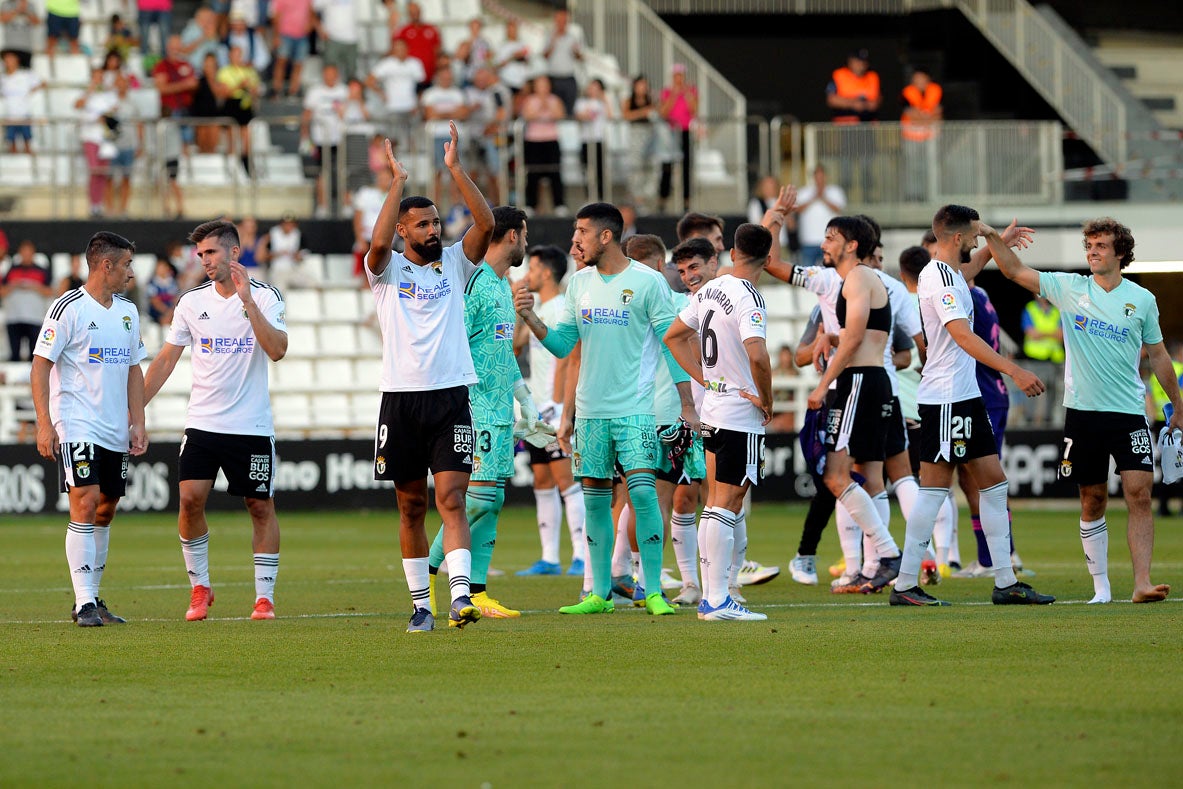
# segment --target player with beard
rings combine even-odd
[[[439,212],[430,200],[422,196],[401,197],[408,173],[395,157],[389,139],[385,144],[387,162],[394,176],[374,229],[365,264],[382,336],[383,360],[380,387],[382,394],[375,445],[375,479],[394,481],[400,520],[400,542],[404,569],[414,608],[407,632],[423,632],[435,629],[430,603],[429,548],[424,525],[427,503],[427,472],[433,473],[436,505],[443,522],[444,559],[448,565],[451,600],[449,626],[461,627],[480,618],[481,608],[470,599],[470,531],[466,513],[466,495],[473,467],[474,446],[468,387],[477,381],[464,324],[464,287],[484,257],[494,228],[494,217],[485,199],[461,165],[457,128],[449,123],[450,139],[445,145],[444,162],[474,221],[459,243],[443,248]],[[391,250],[395,233],[405,242],[405,254]]]
[[[662,520],[657,500],[654,472],[658,466],[658,443],[653,414],[654,370],[664,349],[659,339],[675,318],[663,276],[626,256],[619,244],[624,222],[619,210],[606,202],[586,205],[576,215],[572,252],[589,265],[570,279],[565,313],[553,328],[543,323],[533,311],[533,297],[525,291],[515,295],[515,306],[529,328],[550,352],[561,358],[569,354],[577,342],[583,343],[574,417],[568,412],[564,413],[558,436],[565,439],[574,430],[574,465],[583,485],[587,518],[586,531],[593,582],[592,593],[579,603],[559,609],[566,614],[611,613],[615,607],[610,598],[613,527],[611,515],[611,486],[616,462],[622,467],[637,520],[637,535],[646,578],[660,579],[663,553]],[[689,379],[666,351],[665,358],[682,400],[682,417],[694,428],[698,428]],[[658,589],[651,589],[644,602],[650,614],[663,615],[675,612]]]

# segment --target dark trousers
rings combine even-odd
[[[688,203],[690,198],[691,178],[691,142],[689,129],[680,132],[682,183],[682,190],[683,200]],[[660,199],[664,201],[668,199],[672,193],[672,184],[673,162],[664,162],[662,166],[662,172],[659,190]]]
[[[578,96],[578,86],[575,76],[563,77],[550,76],[552,88],[552,92],[561,99],[564,105],[567,116],[571,118],[574,114],[574,106]]]
[[[31,361],[34,347],[40,330],[39,324],[21,323],[11,323],[6,324],[11,354],[10,362]],[[27,343],[29,354],[25,357],[22,353],[22,343]]]
[[[554,205],[558,206],[565,205],[564,194],[560,165],[561,152],[558,141],[535,142],[524,141],[525,164],[527,169],[526,184],[526,205],[533,209],[537,209],[539,185],[543,179],[550,179]]]
[[[581,160],[586,174],[590,161],[595,174],[594,183],[589,179],[587,186],[589,200],[607,200],[609,193],[608,186],[605,180],[605,148],[603,142],[585,142],[582,147]]]

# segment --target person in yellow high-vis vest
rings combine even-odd
[[[1040,297],[1028,303],[1025,308],[1021,323],[1024,334],[1023,353],[1029,359],[1059,363],[1064,362],[1063,332],[1060,321],[1060,311],[1047,300]]]

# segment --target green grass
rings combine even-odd
[[[887,784],[1156,785],[1177,783],[1183,767],[1183,607],[1174,600],[1158,605],[1080,606],[1091,594],[1072,512],[1017,512],[1019,548],[1039,590],[1061,598],[1050,608],[995,608],[987,604],[990,580],[947,580],[937,591],[956,606],[939,610],[892,609],[883,597],[854,599],[794,584],[786,577],[745,590],[752,607],[770,614],[767,623],[701,623],[690,611],[657,620],[631,608],[609,617],[565,618],[553,610],[578,598],[577,578],[494,578],[493,594],[528,611],[517,621],[484,621],[465,630],[410,636],[403,632],[409,610],[392,513],[281,514],[284,544],[275,622],[251,622],[253,591],[246,515],[212,516],[211,565],[217,597],[209,622],[185,623],[188,587],[172,518],[122,514],[116,521],[103,595],[131,624],[86,630],[71,626],[63,549],[64,518],[6,519],[0,526],[0,786],[203,786],[730,786]],[[751,520],[751,558],[784,567],[796,546],[803,510],[762,505]],[[494,565],[512,572],[538,558],[532,510],[517,509],[504,516]],[[1156,580],[1183,584],[1183,538],[1177,521],[1164,521],[1158,528]],[[1127,598],[1132,588],[1121,513],[1114,513],[1110,555],[1115,598]],[[840,553],[831,528],[821,544],[825,563]],[[963,522],[962,555],[973,558],[973,540]]]

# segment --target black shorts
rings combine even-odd
[[[166,159],[165,162],[166,173],[169,180],[176,181],[179,173],[179,159],[174,158],[170,159]]]
[[[921,421],[919,448],[920,459],[924,462],[962,464],[974,459],[997,454],[993,429],[983,401],[980,397],[951,404],[919,404],[918,409]]]
[[[65,494],[70,488],[98,485],[101,493],[110,499],[119,499],[126,493],[126,480],[128,472],[129,456],[128,452],[116,452],[91,442],[74,442],[61,444],[58,462],[59,476],[59,490]]]
[[[905,421],[902,414],[898,396],[892,396],[891,401],[893,412],[892,416],[888,423],[885,444],[885,458],[890,458],[908,450],[908,438]]]
[[[452,471],[471,474],[473,469],[473,427],[467,386],[458,386],[443,390],[414,392],[382,392],[375,445],[375,479],[403,483],[425,479],[429,470],[434,473]]]
[[[224,472],[228,482],[227,493],[233,496],[254,499],[271,499],[274,494],[274,480],[277,460],[273,436],[247,435],[224,435],[187,427],[180,445],[178,468],[178,481],[195,480],[216,480],[219,470]]]
[[[543,465],[570,457],[570,455],[564,452],[561,448],[557,440],[544,447],[537,447],[527,442],[523,442],[529,454],[529,461],[531,465]]]
[[[847,451],[854,460],[861,462],[883,461],[886,457],[886,444],[887,434],[894,412],[890,383],[887,373],[882,367],[855,367],[844,370],[838,377],[827,418],[825,444],[829,452]]]
[[[1139,470],[1154,473],[1152,447],[1148,423],[1144,416],[1112,412],[1084,411],[1068,408],[1065,415],[1062,455],[1058,477],[1082,485],[1091,485],[1106,482],[1109,476],[1109,457],[1114,458],[1116,471]]]
[[[764,473],[764,453],[765,435],[717,428],[703,424],[701,431],[704,451],[715,456],[715,481],[741,487],[747,480],[754,486],[758,484]]]
[[[921,425],[919,421],[914,421],[905,419],[908,444],[908,452],[910,465],[913,475],[918,478],[920,466],[920,456],[919,452],[921,433]]]

